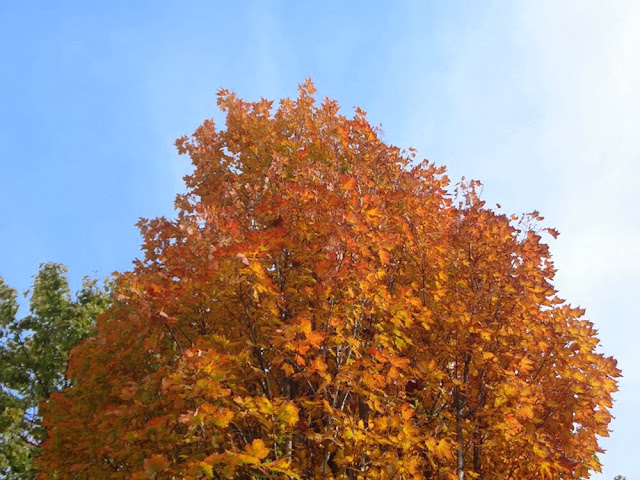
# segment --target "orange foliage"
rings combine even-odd
[[[584,478],[599,468],[597,436],[606,436],[618,372],[615,361],[596,352],[596,332],[582,311],[559,300],[551,283],[554,273],[549,251],[534,226],[538,212],[512,219],[488,209],[476,194],[477,182],[462,183],[449,195],[443,169],[385,144],[358,109],[351,120],[339,114],[337,102],[327,100],[317,107],[311,82],[304,83],[296,100],[284,99],[275,113],[267,100],[249,104],[222,90],[217,101],[226,115],[226,129],[216,131],[212,119],[176,142],[179,152],[190,156],[195,168],[186,179],[188,194],[177,197],[178,218],[141,221],[145,255],[131,272],[119,275],[116,304],[99,319],[99,335],[74,350],[68,371],[76,385],[51,399],[44,417],[50,437],[38,462],[42,478],[256,478],[507,479]]]

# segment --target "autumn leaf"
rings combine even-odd
[[[552,234],[553,238],[557,238],[559,235],[560,234],[556,229],[552,228],[547,228],[545,229],[551,236]]]
[[[265,445],[264,441],[260,439],[256,439],[249,445],[247,445],[245,449],[248,454],[261,460],[267,457],[269,453],[269,449]]]
[[[145,459],[143,463],[143,467],[145,472],[149,478],[154,478],[157,473],[162,471],[168,468],[170,464],[165,455],[155,454],[150,457]]]
[[[283,406],[281,410],[280,417],[286,424],[290,426],[294,426],[299,420],[299,409],[293,403],[289,402]]]
[[[380,249],[379,251],[378,249],[378,254],[381,261],[384,265],[388,265],[390,262],[390,253],[385,249]]]

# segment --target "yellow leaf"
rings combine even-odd
[[[200,462],[199,461],[198,466],[207,477],[208,478],[213,478],[214,474],[213,471],[212,466],[205,462]]]
[[[212,416],[212,423],[217,426],[221,428],[226,428],[230,423],[234,416],[234,412],[226,408],[222,408],[216,415]]]
[[[536,456],[545,459],[548,455],[548,450],[543,446],[537,445],[539,444],[534,444],[533,449],[534,453]]]
[[[553,478],[553,474],[551,468],[552,464],[550,462],[544,461],[540,464],[540,473],[542,474],[541,478],[544,479],[549,478],[549,479]]]
[[[436,440],[434,437],[430,437],[425,440],[425,446],[427,447],[428,451],[434,451],[436,447]]]
[[[409,404],[405,403],[401,406],[401,413],[403,420],[407,421],[411,418],[412,418],[415,412],[415,411]]]
[[[245,449],[248,454],[261,460],[267,457],[269,453],[269,449],[265,445],[264,441],[260,439],[255,439],[250,445],[246,445]]]
[[[309,319],[304,317],[299,319],[299,325],[300,331],[307,334],[311,332],[312,328],[312,327],[311,323]]]
[[[534,413],[533,409],[531,405],[522,405],[517,412],[519,418],[524,419],[530,419],[534,417]]]
[[[484,360],[491,360],[495,358],[495,356],[493,353],[489,352],[483,352],[482,355]]]
[[[259,397],[255,399],[255,402],[259,412],[265,414],[271,415],[274,411],[273,405],[269,400],[268,398],[264,397]]]
[[[435,453],[437,457],[445,459],[450,459],[454,457],[451,450],[451,444],[444,440],[440,440],[436,446]]]
[[[291,402],[287,402],[283,407],[281,413],[281,418],[290,426],[294,426],[299,420],[299,411],[298,407]]]

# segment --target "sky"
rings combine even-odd
[[[615,401],[611,437],[604,439],[603,474],[591,477],[602,480],[624,473],[629,480],[640,479],[640,463],[636,460],[640,419],[640,366],[638,293],[640,285],[640,3],[634,0],[492,1],[301,2],[269,1],[113,1],[107,2],[0,0],[0,203],[4,217],[0,225],[0,275],[9,284],[24,292],[41,262],[54,261],[68,266],[73,289],[78,289],[83,275],[102,277],[115,270],[126,271],[140,254],[140,237],[135,225],[139,217],[173,216],[173,197],[183,190],[182,176],[189,171],[189,159],[178,157],[172,142],[182,134],[189,134],[206,118],[223,119],[215,104],[217,89],[225,87],[248,99],[295,97],[297,85],[310,75],[321,97],[336,98],[347,115],[358,105],[368,112],[370,123],[381,126],[387,143],[418,149],[419,155],[446,167],[454,182],[463,176],[484,182],[483,198],[491,205],[499,202],[506,214],[539,210],[545,217],[544,226],[557,228],[562,236],[549,242],[558,272],[555,283],[561,297],[583,307],[600,332],[602,351],[617,358],[624,374]]]

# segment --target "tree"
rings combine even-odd
[[[35,477],[33,462],[47,434],[42,426],[38,406],[41,401],[46,402],[52,393],[68,387],[71,381],[64,376],[70,349],[92,333],[96,316],[108,305],[108,294],[98,286],[95,280],[85,278],[82,288],[75,298],[71,296],[64,266],[52,263],[41,265],[38,273],[35,277],[29,302],[30,315],[20,319],[16,318],[18,310],[17,292],[0,280],[0,477],[8,479],[26,479]]]
[[[296,100],[284,99],[274,113],[271,101],[246,102],[222,89],[217,102],[226,114],[226,129],[217,130],[211,119],[177,143],[178,152],[190,156],[195,170],[185,178],[189,193],[176,197],[177,218],[140,221],[145,256],[115,281],[117,302],[98,321],[98,335],[74,349],[69,372],[75,386],[50,398],[45,419],[50,437],[38,462],[44,478],[376,478],[523,479],[580,478],[599,468],[597,436],[607,435],[612,395],[619,375],[615,361],[597,352],[596,332],[582,311],[559,299],[551,283],[555,269],[536,223],[542,220],[537,211],[516,219],[487,208],[476,194],[478,182],[462,182],[449,194],[444,169],[384,143],[359,108],[350,120],[339,113],[335,100],[316,105],[313,84],[305,82]]]

